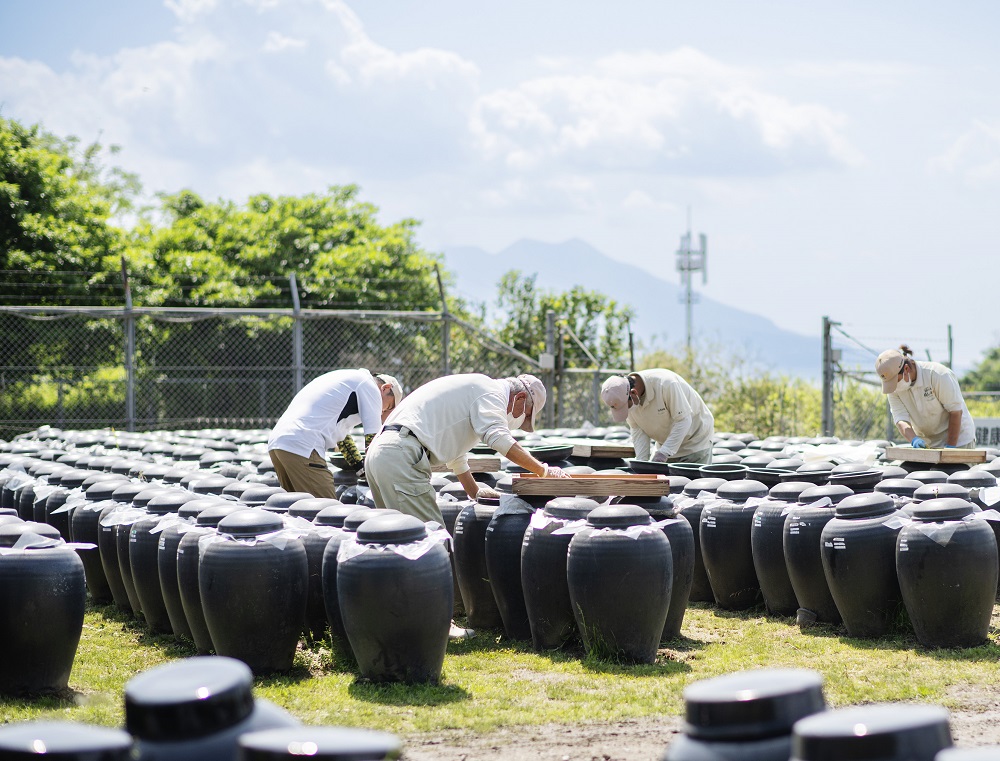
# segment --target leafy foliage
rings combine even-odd
[[[979,363],[961,378],[961,387],[966,391],[1000,391],[1000,345],[990,349]]]

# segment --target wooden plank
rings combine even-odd
[[[615,459],[620,458],[631,458],[635,456],[634,446],[630,444],[622,444],[589,439],[567,438],[560,437],[551,439],[552,443],[572,445],[573,449],[572,456],[579,457]]]
[[[574,475],[567,479],[561,478],[542,478],[529,474],[513,476],[512,490],[514,494],[553,496],[663,496],[670,493],[669,479],[665,476],[649,474],[623,475]]]
[[[500,457],[496,456],[492,457],[488,456],[469,456],[468,461],[471,473],[492,473],[500,471],[501,467]],[[432,466],[432,472],[451,472],[446,464]]]
[[[986,449],[963,449],[959,448],[925,449],[906,447],[886,447],[885,452],[886,460],[898,460],[934,464],[948,464],[981,463],[986,462]]]

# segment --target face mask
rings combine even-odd
[[[514,416],[510,413],[507,413],[507,419],[508,429],[511,430],[520,429],[526,418],[526,415],[523,411],[520,416]]]

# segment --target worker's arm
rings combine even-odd
[[[909,442],[912,442],[913,438],[918,436],[908,420],[900,420],[896,422],[896,426],[901,435]]]
[[[949,418],[946,442],[948,446],[957,446],[958,438],[960,433],[963,414],[961,410],[949,412]]]
[[[475,499],[480,489],[480,484],[474,480],[471,470],[467,470],[457,475],[457,478],[464,488],[467,494],[471,499]]]
[[[549,468],[543,463],[534,458],[530,453],[519,444],[515,443],[507,452],[506,457],[515,464],[539,476],[551,475],[549,476],[569,477],[557,468]]]

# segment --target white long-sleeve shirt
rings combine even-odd
[[[349,435],[350,431],[360,423],[366,435],[377,433],[381,426],[382,403],[378,384],[367,369],[344,369],[326,373],[309,382],[295,396],[272,430],[268,442],[268,450],[279,449],[308,458],[314,449],[322,456]],[[356,395],[358,412],[341,417],[352,394]]]
[[[493,379],[483,374],[459,374],[434,379],[417,388],[398,405],[386,421],[386,425],[398,425],[407,427],[427,450],[431,465],[446,464],[456,475],[468,471],[468,453],[480,441],[505,456],[515,441],[509,430],[506,413],[510,388],[506,381]]]
[[[967,446],[975,442],[975,429],[974,422],[963,399],[957,379],[952,371],[941,363],[918,361],[916,378],[912,386],[904,381],[899,382],[895,392],[887,395],[894,423],[908,421],[918,436],[924,439],[928,447],[939,448],[946,446],[950,412],[962,411],[961,426],[956,446]]]
[[[702,451],[711,445],[711,438],[714,432],[714,417],[698,393],[680,375],[665,369],[653,369],[637,372],[646,387],[638,405],[633,405],[629,410],[627,420],[637,460],[650,460],[652,442],[656,442],[659,449],[669,457],[680,457]]]

